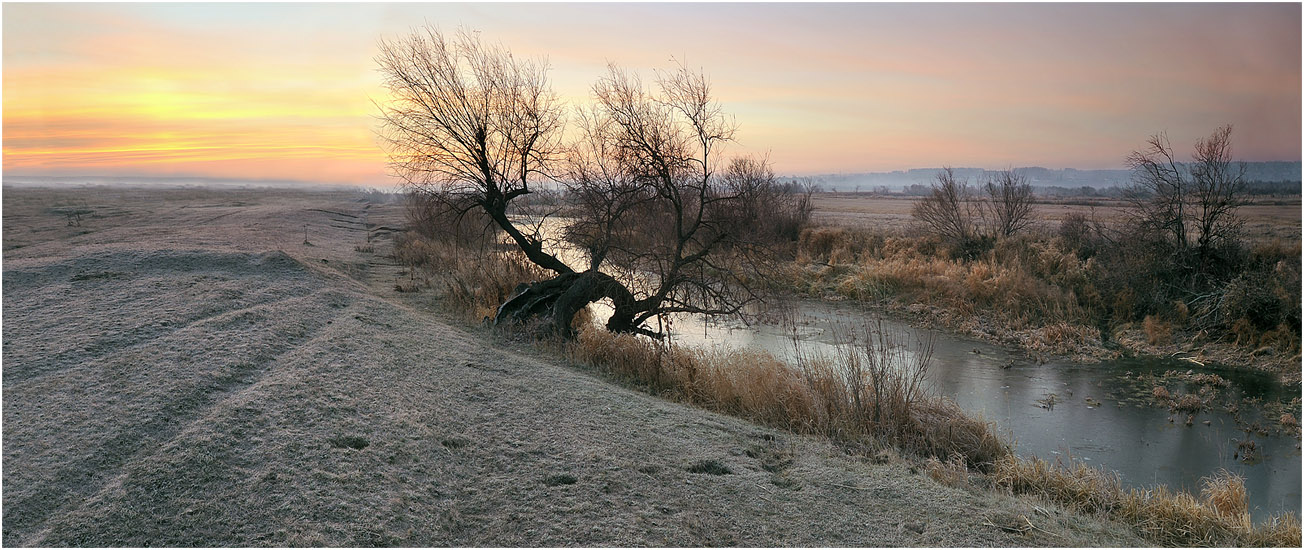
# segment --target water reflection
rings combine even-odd
[[[1117,472],[1126,486],[1163,484],[1199,494],[1199,480],[1224,468],[1245,478],[1252,516],[1257,520],[1271,513],[1300,510],[1301,481],[1299,437],[1253,434],[1263,459],[1256,463],[1244,463],[1235,457],[1236,441],[1247,438],[1230,415],[1222,411],[1202,411],[1188,427],[1184,417],[1136,399],[1129,378],[1137,374],[1160,374],[1168,370],[1216,372],[1233,382],[1229,390],[1270,399],[1283,399],[1281,388],[1260,376],[1238,375],[1170,360],[1130,359],[1087,365],[1062,362],[1039,364],[1016,352],[987,343],[917,330],[905,324],[884,321],[885,327],[909,345],[918,339],[933,337],[933,360],[927,376],[932,389],[955,400],[964,410],[996,423],[1003,434],[1014,440],[1018,454],[1053,459],[1070,457]],[[672,338],[677,344],[693,347],[725,346],[764,350],[792,362],[794,330],[805,352],[833,354],[834,336],[867,319],[862,311],[820,303],[799,304],[795,322],[747,326],[735,321],[708,320],[693,316],[677,316],[672,323]],[[1053,407],[1043,406],[1050,394],[1055,394]]]
[[[1090,365],[1056,362],[1039,364],[1022,355],[991,344],[918,330],[901,323],[884,321],[885,329],[897,335],[897,342],[909,345],[922,338],[933,338],[933,359],[927,377],[933,391],[951,398],[964,410],[996,423],[1003,434],[1015,442],[1017,454],[1051,459],[1070,457],[1117,472],[1124,484],[1136,487],[1162,484],[1199,494],[1200,479],[1225,469],[1244,477],[1252,516],[1258,521],[1268,514],[1301,510],[1301,439],[1283,435],[1252,435],[1262,459],[1251,464],[1236,458],[1236,442],[1248,437],[1225,411],[1201,411],[1193,425],[1185,426],[1185,417],[1135,399],[1136,388],[1129,384],[1133,375],[1191,369],[1218,374],[1232,382],[1228,390],[1269,400],[1290,400],[1271,377],[1260,374],[1200,367],[1178,361],[1154,359],[1125,359]],[[736,348],[764,350],[792,363],[795,333],[805,353],[833,354],[834,336],[867,321],[865,312],[834,304],[809,302],[795,305],[783,314],[784,324],[746,324],[687,315],[672,315],[670,335],[677,344],[693,347],[727,346]],[[583,254],[554,242],[551,250],[575,265],[583,265]],[[595,304],[595,322],[604,323],[611,313],[609,304]],[[547,221],[545,231],[556,233],[560,220]],[[1045,407],[1052,393],[1054,405]]]

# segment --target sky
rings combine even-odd
[[[319,4],[315,3],[3,4],[3,169],[5,175],[197,177],[294,180],[374,185],[392,184],[376,134],[376,105],[386,100],[374,59],[379,38],[398,38],[423,25],[476,30],[520,56],[547,59],[554,91],[572,106],[590,101],[590,88],[610,62],[648,77],[680,61],[709,75],[716,98],[740,127],[726,154],[765,154],[782,175],[885,171],[939,166],[1122,169],[1127,154],[1157,132],[1166,132],[1181,156],[1187,155],[1196,139],[1231,123],[1235,156],[1242,160],[1301,160],[1301,4],[736,4],[508,4]]]

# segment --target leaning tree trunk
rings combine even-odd
[[[531,319],[543,319],[554,333],[567,338],[573,337],[575,333],[571,323],[576,313],[589,304],[605,298],[612,299],[615,312],[607,324],[607,329],[616,332],[632,332],[637,328],[633,325],[635,301],[632,294],[619,282],[607,274],[592,270],[579,273],[565,273],[550,279],[530,284],[524,283],[518,286],[512,296],[499,307],[494,321],[496,325],[504,323],[521,324]]]

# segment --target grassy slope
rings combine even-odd
[[[384,258],[356,250],[368,233],[364,223],[393,225],[397,213],[344,194],[161,192],[57,192],[4,190],[3,544],[8,545],[153,546],[324,545],[643,545],[1139,545],[1126,529],[1042,505],[945,487],[899,463],[876,465],[846,456],[831,445],[661,400],[619,387],[552,360],[491,343],[487,337],[452,328],[412,304],[425,296],[392,296],[394,270]],[[74,228],[53,208],[73,204],[94,211]],[[689,472],[708,459],[727,466],[728,475]],[[1028,517],[1039,529],[1018,534]]]

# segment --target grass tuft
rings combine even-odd
[[[718,460],[710,459],[695,463],[686,469],[691,473],[715,475],[729,475],[733,473],[732,470]]]
[[[1144,489],[1124,489],[1117,475],[1072,460],[1067,464],[1059,460],[1052,463],[1038,458],[1023,459],[1010,455],[997,462],[993,476],[997,485],[1017,494],[1032,495],[1088,513],[1097,513],[1134,526],[1149,541],[1166,546],[1241,546],[1300,547],[1300,523],[1293,514],[1274,516],[1256,526],[1250,521],[1243,478],[1224,471],[1204,479],[1200,498],[1181,491],[1173,491],[1162,485]]]
[[[566,350],[571,360],[618,376],[664,396],[791,431],[828,436],[837,441],[859,445],[882,441],[920,455],[946,458],[961,457],[967,466],[985,469],[1010,452],[1009,445],[1000,439],[990,423],[969,417],[950,400],[926,393],[922,387],[922,369],[932,357],[928,354],[912,355],[884,340],[844,346],[837,357],[802,357],[794,368],[765,352],[744,350],[699,350],[666,345],[629,335],[615,334],[593,327],[584,327]],[[913,368],[896,368],[911,357],[919,357]]]

